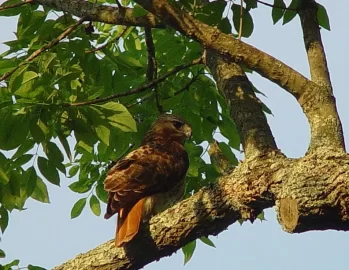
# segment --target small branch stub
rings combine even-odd
[[[290,233],[294,232],[294,231],[298,224],[299,218],[298,204],[296,200],[294,199],[288,198],[284,198],[286,199],[282,199],[279,201],[278,218],[279,222],[282,226],[285,231]]]

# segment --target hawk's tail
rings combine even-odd
[[[133,238],[137,233],[139,229],[140,224],[142,220],[142,216],[144,201],[144,199],[140,199],[130,210],[125,208],[121,208],[118,214],[116,234],[115,241],[116,247],[122,247],[126,243],[133,239]]]

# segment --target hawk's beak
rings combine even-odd
[[[190,139],[192,135],[192,128],[188,125],[185,124],[183,128],[184,130],[184,132],[187,138]]]

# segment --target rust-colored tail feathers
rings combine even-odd
[[[144,202],[144,198],[140,200],[129,210],[125,208],[121,208],[118,214],[116,234],[115,243],[117,247],[122,247],[126,243],[133,239],[133,238],[137,233],[139,229],[142,219],[142,215]]]

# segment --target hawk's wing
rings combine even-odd
[[[170,153],[167,151],[162,151],[157,147],[153,147],[149,145],[144,145],[129,154],[110,169],[104,182],[104,189],[109,192],[109,196],[106,217],[107,218],[116,213],[122,208],[132,205],[144,197],[169,190],[176,185],[179,181],[183,179],[188,168],[188,156],[184,149],[175,149]]]

